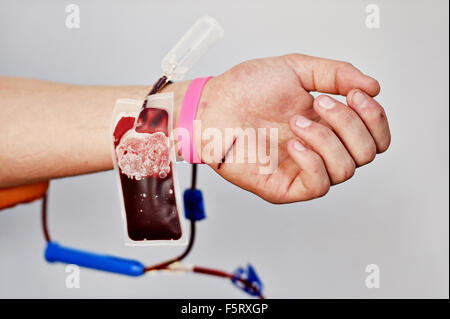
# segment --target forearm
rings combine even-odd
[[[0,188],[13,186],[61,177],[112,169],[110,149],[111,138],[110,133],[111,116],[117,98],[144,99],[149,90],[150,86],[81,86],[26,79],[2,77],[0,81],[0,118],[2,122],[0,126]],[[165,91],[175,90],[174,120],[178,118],[178,111],[185,89],[185,82],[166,87]]]

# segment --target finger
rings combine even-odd
[[[339,139],[331,129],[325,126],[310,120],[302,116],[296,116],[291,119],[290,124],[291,130],[314,151],[320,155],[325,165],[332,184],[337,184],[343,182],[353,176],[355,169],[355,163],[352,157]]]
[[[325,195],[328,191],[330,187],[330,181],[324,164],[320,156],[313,151],[307,148],[299,141],[295,139],[293,139],[288,142],[287,149],[291,157],[300,168],[300,173],[292,180],[291,184],[288,188],[287,198],[293,201],[307,200]]]
[[[316,91],[333,94],[347,95],[351,89],[358,88],[366,92],[371,96],[375,96],[379,93],[380,89],[379,83],[375,79],[364,74],[351,64],[347,62],[338,61],[314,57],[298,54],[291,54],[284,56],[286,61],[294,70],[297,74],[304,88],[308,91]]]
[[[347,103],[360,117],[371,134],[375,142],[377,148],[377,152],[381,153],[387,150],[391,141],[391,136],[388,121],[384,109],[379,103],[362,91],[356,89],[349,92],[347,99]]]
[[[361,119],[358,114],[344,104],[328,96],[322,95],[315,99],[313,106],[315,111],[318,113],[322,120],[326,122],[333,130],[345,146],[358,166],[361,166],[370,162],[373,160],[376,154],[376,145],[372,136]]]

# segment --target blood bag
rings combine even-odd
[[[121,99],[116,102],[113,118],[112,133],[112,153],[116,175],[118,180],[125,233],[126,244],[136,245],[145,244],[185,244],[184,225],[182,210],[182,204],[179,190],[172,136],[173,98],[173,93],[148,95],[146,106],[142,109],[142,101]]]

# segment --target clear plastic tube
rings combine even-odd
[[[169,80],[181,80],[187,72],[198,60],[217,40],[223,36],[224,32],[220,24],[213,18],[208,16],[204,16],[198,20],[194,24],[169,52],[161,62],[163,73]]]

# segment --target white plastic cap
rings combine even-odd
[[[162,61],[161,64],[164,74],[171,80],[181,80],[187,72],[197,61],[224,33],[223,29],[219,23],[213,18],[208,16],[204,16],[197,21],[169,52]]]

